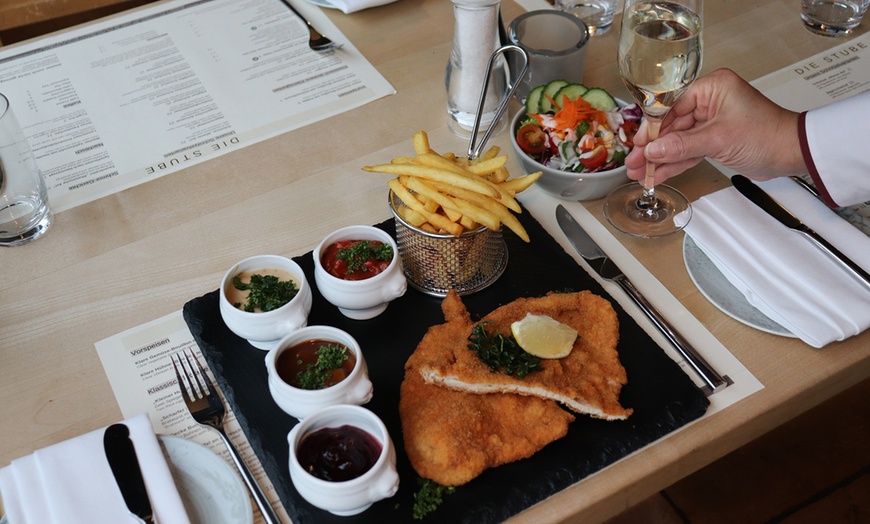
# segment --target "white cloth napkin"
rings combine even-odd
[[[349,14],[354,12],[395,2],[397,0],[308,0],[309,2],[323,7],[339,9],[346,14]]]
[[[694,213],[685,231],[731,283],[759,310],[811,346],[819,348],[857,334],[870,327],[870,292],[802,234],[787,228],[740,194],[735,188],[730,187],[704,197],[693,203]],[[789,179],[776,179],[758,184],[768,193],[802,221],[864,269],[870,272],[870,238],[839,216],[808,192]]]
[[[32,454],[12,461],[10,465],[0,470],[0,490],[10,524],[42,524],[61,523],[66,524],[121,523],[137,521],[127,508],[105,455],[103,444],[103,428],[36,451]],[[124,421],[129,428],[156,519],[159,524],[190,524],[183,504],[160,446],[147,415],[143,413]]]

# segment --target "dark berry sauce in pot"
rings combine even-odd
[[[369,433],[359,428],[349,425],[345,425],[335,428],[323,428],[306,435],[299,444],[296,453],[300,464],[304,470],[316,477],[324,480],[337,482],[350,480],[359,477],[373,467],[381,453],[381,444]]]

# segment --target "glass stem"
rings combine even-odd
[[[646,166],[646,170],[643,184],[644,188],[643,195],[638,205],[648,209],[655,208],[656,199],[655,195],[654,180],[655,163],[647,161]],[[661,125],[661,119],[657,119],[647,116],[648,134],[650,142],[658,138]]]

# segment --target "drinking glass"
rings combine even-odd
[[[41,173],[37,166],[30,146],[7,98],[0,93],[0,246],[16,246],[28,243],[42,236],[51,225],[52,216],[49,206],[46,186]]]
[[[701,25],[702,0],[626,0],[619,39],[618,64],[620,75],[632,96],[640,106],[647,121],[650,140],[657,138],[662,121],[670,109],[696,78],[701,66]],[[604,213],[609,222],[620,231],[639,237],[659,237],[677,232],[684,227],[691,215],[691,207],[687,198],[677,190],[667,185],[654,185],[653,173],[656,165],[648,161],[643,186],[633,183],[616,188],[605,198]],[[679,226],[674,220],[675,216],[685,212]]]

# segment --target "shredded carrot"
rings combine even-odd
[[[571,100],[567,96],[563,96],[561,108],[554,116],[555,121],[558,129],[573,129],[582,121],[587,121],[592,122],[596,121],[602,124],[607,124],[607,120],[606,113],[593,107],[581,97],[576,100]]]

